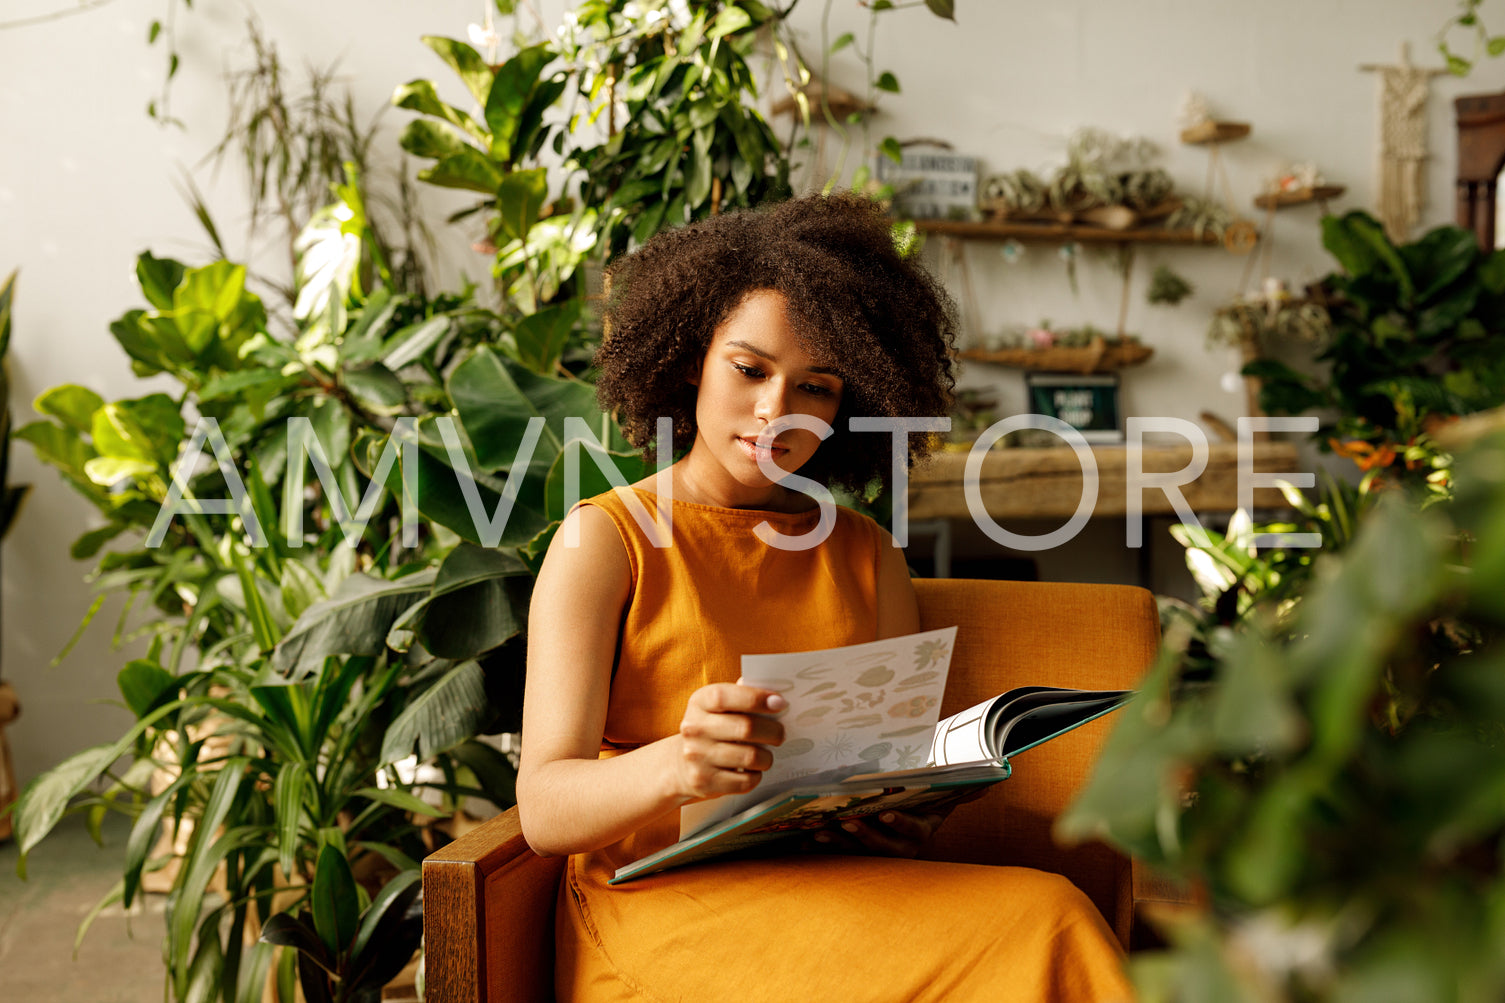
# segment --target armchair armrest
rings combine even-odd
[[[512,808],[429,855],[423,862],[425,1003],[488,1003],[545,1001],[553,999],[554,910],[566,857],[540,858],[524,840],[516,808]]]

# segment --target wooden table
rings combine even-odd
[[[1041,448],[1010,448],[987,450],[982,462],[979,487],[987,513],[994,519],[1068,519],[1076,512],[1083,492],[1082,464],[1071,446]],[[972,518],[962,489],[968,453],[943,452],[912,472],[908,496],[912,520]],[[1207,468],[1195,479],[1179,488],[1193,512],[1230,513],[1238,508],[1238,444],[1218,443],[1209,445]],[[1123,516],[1127,510],[1128,451],[1125,445],[1092,446],[1099,482],[1093,518]],[[1251,442],[1253,473],[1293,476],[1301,472],[1295,444],[1287,442]],[[1192,460],[1191,444],[1144,447],[1141,468],[1144,473],[1173,473],[1186,467]],[[1164,490],[1144,490],[1141,508],[1146,515],[1176,514]],[[1254,499],[1257,508],[1280,508],[1286,505],[1277,488],[1256,489]]]
[[[1070,523],[1082,504],[1084,481],[1082,461],[1070,446],[1043,448],[1006,448],[985,451],[976,485],[984,511],[995,525],[986,527],[972,515],[965,487],[968,453],[946,451],[912,472],[908,494],[910,526],[935,533],[936,577],[949,577],[951,554],[950,520],[970,519],[997,542],[1014,549],[1045,550],[1076,535]],[[1193,515],[1234,512],[1239,506],[1239,445],[1232,443],[1209,444],[1207,464],[1199,476],[1177,487]],[[1098,475],[1098,491],[1085,519],[1124,518],[1128,513],[1128,448],[1121,445],[1090,447]],[[1294,443],[1260,441],[1249,444],[1251,473],[1293,481],[1302,472]],[[1142,474],[1175,473],[1189,467],[1194,449],[1188,444],[1144,447],[1138,466]],[[1144,517],[1178,515],[1165,489],[1151,488],[1141,491],[1141,512]],[[1064,524],[1053,532],[1036,536],[1016,536],[996,523],[1008,520],[1043,520]],[[1277,488],[1255,488],[1255,508],[1284,508],[1287,504]],[[1128,544],[1138,548],[1141,585],[1151,582],[1150,548],[1143,545],[1143,522],[1137,524],[1140,542]]]

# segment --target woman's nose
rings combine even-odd
[[[760,389],[755,408],[755,415],[765,421],[772,421],[786,413],[785,390],[780,381],[768,380]]]

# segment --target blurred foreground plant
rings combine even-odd
[[[1188,658],[1189,630],[1173,627],[1139,697],[1121,716],[1090,784],[1060,825],[1072,837],[1100,836],[1171,874],[1190,879],[1206,891],[1206,906],[1165,918],[1166,952],[1137,956],[1132,964],[1145,1001],[1498,1000],[1505,994],[1505,876],[1505,639],[1505,435],[1495,434],[1459,456],[1457,498],[1420,512],[1399,493],[1386,493],[1342,555],[1318,557],[1306,592],[1286,623],[1266,608],[1206,632],[1206,660]]]

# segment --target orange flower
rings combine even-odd
[[[1363,440],[1350,440],[1344,443],[1330,437],[1329,444],[1336,454],[1353,459],[1360,470],[1367,472],[1377,467],[1388,467],[1396,460],[1396,453],[1390,442],[1383,442],[1377,447],[1373,444]]]

